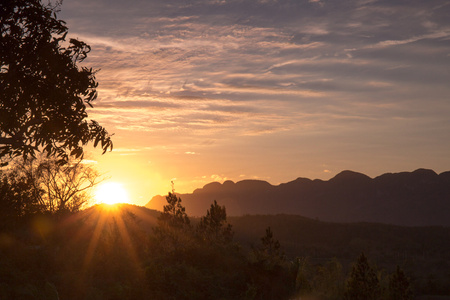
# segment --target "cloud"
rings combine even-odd
[[[118,136],[122,133],[135,139],[134,144],[162,144],[182,140],[187,149],[198,149],[190,146],[206,140],[215,145],[221,139],[228,141],[286,134],[297,140],[306,135],[320,134],[341,135],[364,125],[370,131],[377,132],[390,126],[392,131],[400,134],[408,120],[429,120],[435,118],[449,129],[446,115],[450,114],[448,78],[450,23],[448,19],[450,4],[440,0],[411,2],[360,0],[349,1],[345,4],[315,0],[241,1],[133,1],[81,1],[65,1],[61,11],[68,22],[69,32],[92,45],[92,51],[84,64],[98,68],[99,98],[89,112],[91,117],[102,122]],[[436,125],[421,123],[431,129]]]
[[[123,101],[103,101],[96,105],[97,110],[98,109],[140,109],[149,109],[154,110],[172,108],[179,108],[180,106],[179,104],[155,100],[125,100]]]
[[[210,176],[210,177],[213,181],[222,182],[227,180],[227,177],[226,177],[222,175],[213,174],[213,175]]]
[[[449,38],[450,36],[450,29],[448,30],[440,31],[427,34],[419,36],[414,36],[406,39],[400,40],[389,40],[381,41],[374,45],[370,45],[365,47],[366,48],[381,48],[390,47],[394,46],[407,44],[412,43],[426,39],[434,39]]]

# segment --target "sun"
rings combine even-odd
[[[94,197],[97,203],[103,203],[112,205],[118,203],[129,203],[129,199],[128,194],[126,190],[123,185],[117,182],[107,182],[102,184],[96,189]]]

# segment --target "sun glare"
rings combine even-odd
[[[112,205],[118,203],[129,203],[129,198],[126,189],[120,183],[114,182],[108,182],[100,185],[97,189],[95,193],[95,199],[97,203],[103,203]]]

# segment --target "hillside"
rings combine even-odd
[[[413,279],[414,285],[418,293],[437,293],[450,294],[448,273],[450,257],[450,227],[409,227],[372,223],[341,223],[325,222],[294,215],[281,214],[277,215],[249,215],[237,217],[228,217],[228,222],[233,225],[234,239],[247,250],[259,243],[267,227],[271,227],[275,238],[280,242],[283,251],[290,260],[299,257],[307,257],[310,265],[317,265],[325,263],[333,258],[338,259],[347,273],[355,258],[362,252],[366,253],[377,266],[386,272],[392,272],[397,265],[401,265]],[[134,248],[139,248],[148,235],[152,233],[159,213],[144,207],[123,204],[115,206],[117,210],[109,211],[109,206],[97,206],[79,213],[76,219],[83,219],[83,225],[75,229],[88,233],[83,236],[88,240],[92,240],[95,231],[87,228],[96,228],[99,220],[103,219],[104,235],[109,236],[108,231],[114,228],[113,224],[119,224],[119,234],[122,238],[128,235]],[[198,218],[190,218],[194,227],[198,222]],[[126,234],[120,232],[120,227],[127,228]]]
[[[289,257],[307,257],[309,262],[314,265],[323,264],[333,258],[341,262],[344,268],[349,268],[353,260],[362,252],[366,253],[377,266],[385,272],[392,272],[398,264],[412,277],[417,294],[438,292],[444,295],[450,295],[450,279],[448,271],[450,267],[450,227],[409,227],[372,223],[335,223],[319,221],[298,216],[297,215],[250,215],[238,217],[230,217],[229,221],[233,226],[235,234],[235,240],[244,246],[250,247],[257,244],[265,229],[270,226],[274,233],[274,237],[279,241],[285,254]]]
[[[363,174],[351,171],[344,171],[327,181],[299,178],[293,181],[275,186],[265,181],[253,180],[245,180],[237,182],[226,181],[222,184],[217,182],[210,183],[190,194],[180,194],[188,214],[194,216],[200,216],[204,214],[214,199],[226,207],[229,216],[239,216],[249,214],[295,214],[319,220],[334,222],[374,222],[399,225],[414,226],[450,225],[450,172],[445,172],[438,175],[433,170],[419,169],[413,172],[391,173],[384,174],[375,178],[371,178]],[[165,196],[154,196],[145,207],[161,211],[165,201]]]
[[[275,237],[280,243],[283,251],[290,260],[299,257],[307,257],[310,265],[321,265],[335,257],[343,266],[347,273],[354,259],[362,252],[366,253],[377,266],[385,272],[392,272],[398,264],[412,277],[416,291],[420,294],[425,293],[439,293],[447,295],[450,293],[448,272],[450,259],[450,227],[433,226],[427,227],[408,227],[364,222],[360,223],[337,223],[320,221],[296,215],[282,214],[271,215],[249,215],[237,217],[228,217],[228,221],[232,226],[234,234],[234,241],[239,243],[243,248],[248,250],[259,243],[267,227],[271,227]],[[65,222],[66,226],[59,227],[66,232],[74,230],[84,232],[83,237],[85,242],[78,240],[76,243],[87,243],[93,239],[98,224],[102,224],[102,236],[109,236],[114,228],[118,227],[120,239],[125,239],[136,249],[144,245],[143,241],[153,232],[152,228],[157,225],[157,220],[159,212],[135,205],[120,204],[113,206],[98,205],[77,214],[73,219],[82,220],[82,225],[75,222]],[[199,218],[191,218],[192,225],[196,226]],[[126,232],[120,229],[126,227]]]

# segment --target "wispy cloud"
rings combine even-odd
[[[376,137],[386,130],[393,136],[397,135],[417,141],[430,139],[412,128],[424,125],[429,132],[450,129],[448,98],[450,91],[448,85],[450,58],[450,5],[443,0],[401,2],[397,1],[355,0],[344,3],[314,0],[207,1],[157,1],[82,0],[63,2],[62,17],[68,21],[69,33],[93,45],[85,64],[98,68],[99,97],[89,115],[107,125],[123,141],[141,147],[166,144],[169,148],[183,142],[181,154],[206,153],[200,149],[213,146],[201,142],[208,141],[215,145],[218,140],[227,140],[229,147],[245,144],[249,139],[287,137],[272,155],[291,147],[291,142],[315,134],[323,139],[315,145],[323,145],[334,136],[349,140],[353,145],[366,140],[363,135],[353,133],[358,129]],[[446,149],[450,146],[436,137],[435,143]],[[136,152],[118,151],[124,155]],[[192,159],[199,155],[187,155]]]
[[[366,46],[365,48],[382,48],[413,43],[421,40],[428,39],[436,39],[447,38],[447,40],[450,36],[450,28],[447,30],[445,30],[422,35],[420,36],[414,36],[406,39],[400,40],[389,40],[381,41],[373,45]]]

